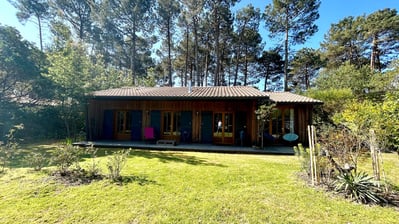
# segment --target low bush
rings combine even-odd
[[[86,148],[86,153],[90,155],[91,160],[87,166],[87,169],[88,175],[93,177],[102,176],[101,174],[101,170],[99,166],[99,161],[95,158],[97,158],[97,155],[98,149],[93,147],[94,146],[89,146],[91,147]]]
[[[374,180],[373,182],[373,177],[369,176],[364,172],[354,173],[356,172],[346,172],[337,176],[337,178],[334,182],[335,190],[338,192],[342,193],[346,196],[360,203],[369,204],[367,203],[380,204],[388,202],[383,198],[379,196],[380,188]]]
[[[26,158],[27,161],[30,167],[31,166],[34,170],[35,171],[39,171],[48,164],[48,160],[45,155],[39,152],[33,152],[29,154],[28,154]]]
[[[130,153],[131,149],[127,149],[129,150],[123,150],[115,152],[109,157],[108,158],[107,166],[109,173],[109,179],[113,181],[118,182],[122,181],[122,179],[121,172],[126,163],[126,160],[128,156]]]
[[[66,174],[71,166],[74,164],[76,169],[80,169],[79,163],[80,157],[82,153],[81,149],[70,144],[66,144],[64,145],[56,148],[54,155],[52,158],[52,163],[58,167],[58,171],[62,174]]]
[[[19,141],[22,140],[15,136],[18,130],[22,130],[24,128],[23,124],[19,124],[21,125],[15,125],[11,128],[9,130],[4,139],[0,138],[0,169],[1,167],[0,173],[4,172],[6,167],[8,167],[11,163],[12,159],[18,154]]]

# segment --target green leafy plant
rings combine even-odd
[[[261,137],[261,141],[260,146],[263,150],[264,144],[264,135],[265,127],[269,121],[273,113],[276,109],[275,107],[276,105],[275,104],[265,103],[261,105],[260,105],[258,110],[255,111],[256,117],[258,121],[258,129],[259,133],[258,133]]]
[[[121,172],[126,163],[126,160],[128,156],[130,153],[131,149],[127,149],[129,150],[123,150],[115,152],[112,156],[108,157],[107,167],[109,172],[109,179],[113,181],[121,181],[122,179]]]
[[[0,173],[4,172],[6,167],[10,165],[11,161],[18,153],[18,145],[19,147],[18,140],[19,140],[15,135],[17,131],[23,129],[23,124],[19,124],[21,125],[16,125],[11,128],[5,136],[5,141],[0,141],[0,166],[1,168]]]
[[[91,147],[86,148],[86,153],[90,155],[91,160],[89,164],[88,163],[87,172],[89,176],[90,177],[100,177],[101,175],[101,170],[99,166],[99,161],[95,158],[97,158],[97,153],[98,149],[93,147],[93,145],[89,146]]]
[[[66,174],[71,166],[74,165],[79,169],[80,168],[78,163],[80,159],[80,157],[82,153],[80,148],[79,147],[75,147],[69,144],[58,147],[57,147],[55,151],[55,155],[53,156],[52,161],[58,168],[61,174]]]
[[[356,172],[346,172],[337,176],[337,180],[334,181],[335,191],[343,193],[346,196],[358,202],[367,204],[369,203],[380,204],[386,201],[378,195],[379,188],[376,184],[368,174],[364,172],[354,173]]]
[[[39,171],[45,166],[48,164],[48,160],[45,156],[44,154],[37,152],[32,152],[34,153],[30,153],[27,158],[27,161],[30,167],[31,166],[34,170],[35,171]]]
[[[300,142],[298,145],[293,147],[294,149],[295,155],[297,155],[300,160],[301,158],[302,163],[301,164],[301,169],[309,174],[310,172],[310,161],[309,150],[304,147]]]

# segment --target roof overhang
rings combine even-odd
[[[270,98],[270,100],[278,105],[293,105],[291,104],[300,105],[318,105],[323,104],[323,102],[319,100],[304,96],[288,92],[268,92],[268,94]]]
[[[140,87],[128,87],[96,91],[89,95],[90,99],[103,100],[139,100],[143,101],[148,100],[174,100],[172,101],[181,100],[249,100],[268,99],[269,95],[256,89],[257,88],[246,86],[234,86],[232,87],[222,86],[216,87],[193,87],[190,89],[187,87],[146,87],[148,88]]]

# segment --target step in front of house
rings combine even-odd
[[[176,141],[174,140],[159,140],[155,143],[158,145],[169,145],[174,146],[176,145]]]

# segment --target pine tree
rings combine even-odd
[[[175,30],[176,18],[180,11],[180,6],[178,1],[174,0],[158,0],[158,5],[157,9],[158,17],[158,22],[159,20],[158,26],[161,34],[165,34],[165,38],[163,43],[166,45],[167,51],[167,69],[168,85],[171,86],[173,85],[172,74],[172,54],[173,34]]]
[[[367,16],[362,27],[363,32],[365,37],[371,48],[370,57],[370,69],[375,70],[381,71],[387,64],[383,64],[382,57],[384,56],[391,57],[391,58],[396,56],[399,50],[399,16],[397,13],[396,9],[382,9],[384,10],[379,10]]]
[[[259,33],[260,11],[257,7],[256,9],[251,5],[249,5],[238,11],[235,20],[235,38],[233,44],[234,48],[234,58],[235,66],[234,79],[233,86],[237,85],[238,75],[240,68],[243,74],[243,86],[248,84],[250,65],[255,63],[256,59],[260,52],[262,47],[261,45],[262,39]]]
[[[47,1],[43,0],[38,0],[34,1],[30,0],[8,0],[14,7],[18,9],[17,16],[20,22],[24,23],[25,22],[29,20],[32,16],[36,18],[36,21],[39,31],[40,50],[43,51],[43,31],[42,33],[43,25],[43,20],[49,19],[50,18],[49,9],[49,5]]]
[[[324,64],[321,58],[320,54],[317,50],[310,48],[305,48],[298,50],[295,55],[292,62],[291,79],[293,81],[293,85],[298,87],[301,90],[308,90],[311,86],[311,80],[317,76],[319,70]]]
[[[275,37],[281,34],[285,35],[284,36],[284,90],[288,91],[288,77],[289,49],[290,45],[303,44],[308,38],[318,31],[318,27],[313,23],[319,18],[318,9],[320,5],[320,0],[273,0],[273,3],[266,6],[264,17],[266,26],[270,32],[270,37]]]
[[[358,67],[364,65],[366,59],[364,58],[365,44],[361,28],[361,26],[364,22],[364,18],[363,16],[355,18],[350,16],[340,20],[337,24],[332,24],[328,32],[325,36],[325,40],[321,44],[321,48],[323,53],[323,57],[327,58],[327,68],[331,69],[336,68],[347,62]]]

